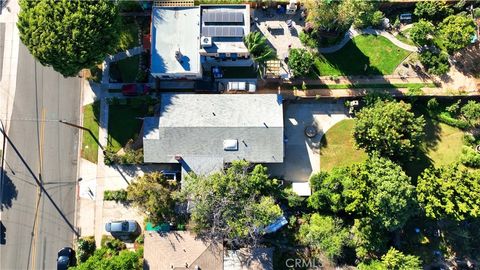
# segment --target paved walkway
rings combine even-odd
[[[106,57],[106,58],[103,63],[102,82],[102,86],[107,86],[110,80],[109,74],[110,76],[109,69],[110,63],[122,60],[132,56],[139,55],[144,52],[144,48],[141,46],[139,46],[128,50],[124,52],[117,53],[117,54]]]
[[[386,38],[394,44],[399,47],[403,49],[411,52],[415,52],[418,50],[417,47],[406,44],[398,40],[395,36],[388,32],[383,30],[373,29],[368,29],[358,30],[351,27],[345,34],[345,35],[341,42],[333,46],[324,48],[320,48],[318,51],[321,53],[332,53],[337,51],[344,47],[348,42],[356,36],[364,34],[369,34],[380,35]]]

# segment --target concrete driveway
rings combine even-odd
[[[348,118],[347,112],[343,104],[343,100],[324,100],[318,101],[284,104],[284,123],[286,140],[285,149],[285,156],[283,164],[269,164],[268,167],[271,175],[292,182],[303,182],[308,181],[311,174],[320,171],[320,153],[319,151],[321,138],[328,129],[341,120]],[[312,126],[317,130],[317,135],[312,138],[308,138],[305,134],[305,127]]]

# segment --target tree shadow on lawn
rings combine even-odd
[[[441,128],[438,123],[433,119],[425,112],[420,112],[420,106],[413,110],[416,111],[416,115],[423,115],[426,123],[424,128],[425,132],[424,141],[420,148],[419,152],[417,154],[415,159],[411,161],[403,161],[405,171],[413,180],[416,185],[416,178],[428,167],[434,166],[434,161],[428,156],[428,152],[437,149],[438,145],[441,141]]]
[[[316,56],[318,57],[315,61],[316,72],[317,72],[321,75],[383,75],[385,74],[376,67],[372,65],[370,58],[361,51],[354,42],[350,41],[339,51],[333,53],[319,54]]]

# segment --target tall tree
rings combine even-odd
[[[413,41],[419,45],[423,45],[430,44],[432,40],[435,30],[435,29],[434,25],[430,22],[422,19],[418,22],[414,24],[410,31],[410,36],[412,40]]]
[[[308,75],[311,71],[313,67],[314,62],[314,58],[312,54],[313,53],[311,53],[305,49],[291,49],[289,53],[288,64],[288,66],[291,70],[293,74],[293,77],[304,77]]]
[[[262,34],[262,33],[258,31],[254,31],[249,33],[248,35],[244,37],[244,42],[254,61],[258,64],[258,68],[260,72],[263,72],[265,65],[267,61],[276,59],[276,53],[269,45],[266,38]]]
[[[414,192],[414,187],[411,183],[411,179],[403,172],[400,166],[385,158],[373,157],[361,164],[355,164],[349,167],[334,169],[331,174],[323,173],[312,176],[311,180],[312,186],[314,192],[308,200],[310,206],[318,210],[326,211],[330,210],[334,212],[344,211],[358,217],[369,217],[387,231],[394,231],[403,227],[410,217],[416,213],[416,204]]]
[[[351,245],[349,229],[344,227],[341,219],[328,216],[322,216],[316,213],[315,213],[306,219],[308,220],[301,225],[297,236],[301,243],[314,248],[315,250],[324,254],[329,258],[333,260],[342,256],[345,248]]]
[[[426,169],[423,174],[419,177],[417,187],[417,195],[419,203],[424,209],[428,217],[436,219],[450,219],[460,221],[472,218],[476,218],[480,217],[480,173],[460,168],[456,165],[443,167]]]
[[[464,106],[463,105],[460,111],[463,119],[468,122],[471,127],[475,127],[479,125],[480,125],[480,103],[473,100],[469,100]]]
[[[147,218],[152,222],[156,223],[163,222],[170,222],[173,216],[173,212],[175,201],[172,192],[176,190],[176,183],[169,181],[159,172],[154,172],[152,173],[147,173],[142,176],[136,178],[127,188],[127,199],[133,203],[133,205],[137,207],[147,214]]]
[[[278,183],[276,179],[269,179],[267,169],[260,165],[256,165],[251,171],[249,162],[243,161],[236,161],[224,172],[217,172],[208,176],[194,175],[186,179],[181,194],[183,198],[188,200],[192,203],[191,218],[193,229],[202,236],[212,240],[225,241],[235,244],[256,243],[262,235],[262,229],[281,216],[282,212],[279,206],[272,197],[279,194]]]
[[[447,16],[453,14],[453,9],[443,0],[438,1],[418,1],[415,8],[414,13],[418,18],[429,20],[441,20]]]
[[[410,110],[412,105],[402,102],[392,102],[378,101],[373,106],[364,108],[357,114],[353,134],[358,147],[364,149],[370,154],[377,153],[384,156],[396,159],[401,158],[410,158],[414,157],[413,152],[418,151],[424,134],[425,121],[422,116],[416,117]]]
[[[113,1],[103,0],[90,1],[72,0],[40,0],[36,1],[23,0],[19,2],[21,9],[17,24],[21,40],[27,47],[33,56],[43,65],[51,67],[65,76],[75,76],[81,69],[91,67],[101,62],[106,57],[108,53],[112,53],[118,42],[118,26],[119,22],[117,9]]]
[[[451,15],[443,20],[440,25],[439,32],[439,36],[445,48],[450,52],[462,49],[471,43],[472,39],[476,32],[475,23],[472,18],[468,16],[458,15]]]

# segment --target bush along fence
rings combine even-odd
[[[126,190],[120,189],[122,190],[105,190],[104,193],[104,201],[112,201],[124,203],[128,202]]]

